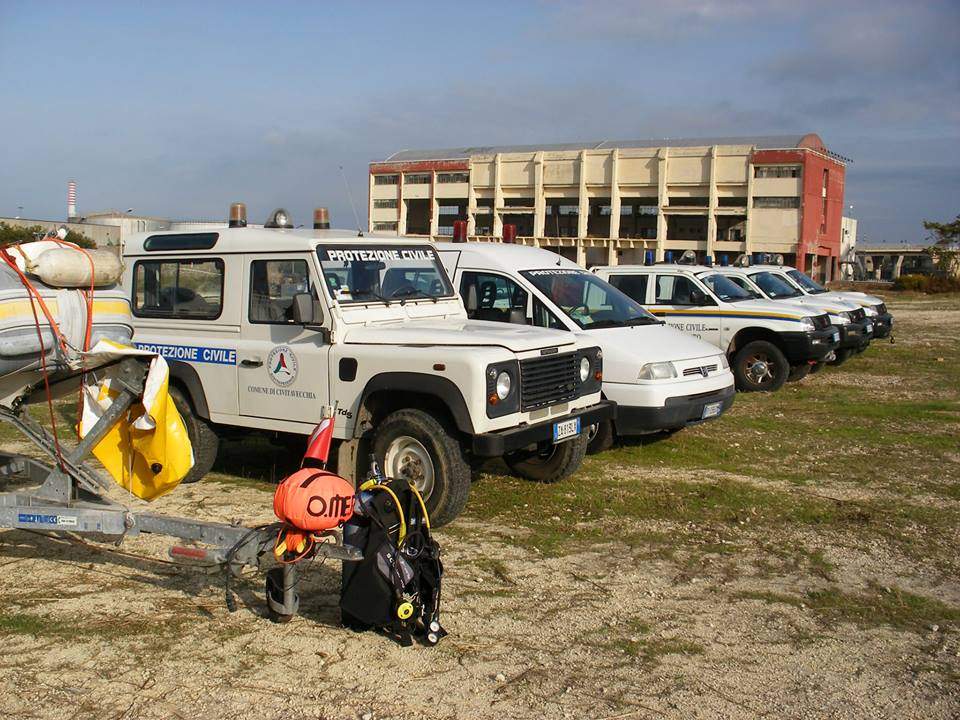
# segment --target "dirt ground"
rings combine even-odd
[[[251,572],[237,583],[238,611],[226,611],[222,575],[171,563],[168,541],[144,536],[128,540],[119,548],[18,531],[0,532],[0,716],[24,718],[284,718],[762,718],[960,718],[960,440],[960,388],[953,384],[960,347],[960,299],[900,298],[890,302],[898,322],[897,345],[878,345],[838,370],[829,369],[771,397],[739,397],[732,413],[721,420],[653,443],[631,443],[589,459],[580,474],[556,486],[536,486],[503,476],[494,465],[479,477],[466,515],[438,533],[445,559],[444,622],[450,634],[437,648],[401,648],[386,638],[339,628],[337,564],[313,565],[302,580],[300,616],[283,626],[264,618],[262,577]],[[270,483],[260,481],[284,466],[285,451],[265,445],[247,459],[237,443],[213,476],[152,503],[154,511],[250,524],[272,519]],[[846,411],[835,431],[824,423]]]

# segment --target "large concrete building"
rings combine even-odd
[[[838,278],[846,159],[829,151],[817,134],[795,136],[677,139],[534,146],[477,147],[399,152],[369,166],[369,230],[440,238],[452,234],[455,221],[466,221],[469,240],[502,240],[505,225],[515,225],[517,242],[550,248],[585,265],[634,263],[678,257],[685,250],[694,249],[702,260],[709,255],[717,262],[733,261],[739,253],[765,252],[782,253],[786,260],[825,279]]]

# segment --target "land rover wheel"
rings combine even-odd
[[[587,449],[587,454],[595,454],[606,450],[613,446],[614,438],[614,434],[613,423],[609,419],[590,426],[587,431],[588,444]]]
[[[182,418],[191,444],[194,458],[194,466],[181,482],[186,483],[197,482],[212,469],[217,457],[219,446],[219,437],[209,422],[196,415],[190,402],[182,391],[177,386],[170,386],[169,394]]]
[[[807,363],[800,364],[802,365],[791,366],[788,376],[788,382],[797,382],[803,379],[809,375],[811,371],[811,365]]]
[[[842,349],[837,349],[835,352],[835,359],[829,362],[828,364],[835,367],[841,365],[847,361],[854,353],[853,349],[847,348]]]
[[[588,433],[584,433],[580,436],[564,442],[534,449],[515,451],[504,456],[504,460],[510,469],[518,476],[538,482],[549,483],[558,482],[576,471],[582,463],[589,443]]]
[[[732,364],[738,389],[744,392],[763,391],[767,392],[779,390],[787,380],[789,372],[789,365],[784,355],[772,342],[757,340],[748,343],[736,353]]]
[[[392,413],[381,421],[375,431],[373,451],[387,478],[404,478],[413,483],[423,497],[433,526],[437,527],[450,522],[461,512],[467,501],[471,479],[471,471],[459,442],[450,430],[436,418],[422,410],[404,409]]]

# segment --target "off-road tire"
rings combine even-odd
[[[845,348],[835,350],[835,359],[829,362],[828,364],[835,367],[844,364],[854,354],[854,350],[850,348]]]
[[[518,451],[504,455],[504,460],[510,469],[518,476],[526,479],[544,483],[555,483],[569,476],[579,468],[587,452],[588,438],[586,433],[582,433],[579,437],[551,446],[547,455],[536,452]]]
[[[608,450],[613,446],[615,437],[612,420],[604,420],[597,424],[596,433],[592,439],[588,439],[587,454],[594,454]]]
[[[193,483],[198,481],[211,470],[217,458],[220,441],[219,437],[210,423],[196,415],[192,405],[183,392],[177,386],[169,386],[169,394],[182,418],[193,450],[194,465],[181,482],[186,483]]]
[[[807,363],[804,363],[800,365],[791,366],[788,376],[787,382],[797,382],[807,377],[811,371],[811,365]]]
[[[378,424],[374,431],[373,451],[378,463],[386,473],[385,457],[387,449],[394,440],[403,436],[409,436],[420,442],[427,451],[433,464],[434,486],[429,496],[424,498],[432,528],[447,524],[457,517],[466,505],[471,482],[471,470],[461,445],[454,432],[443,422],[426,412],[414,409],[403,409],[391,413]]]
[[[772,392],[780,389],[787,380],[790,369],[787,359],[777,346],[770,342],[763,340],[756,340],[748,343],[736,353],[731,364],[735,377],[737,389],[743,392]],[[751,365],[756,359],[762,357],[768,360],[768,376],[759,381],[755,380],[748,371]]]

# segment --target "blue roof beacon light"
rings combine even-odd
[[[665,259],[667,263],[669,263],[673,262],[673,252],[669,250],[665,252]]]
[[[728,266],[729,262],[729,258],[727,254],[724,254],[720,256],[720,263],[722,267],[724,267]]]
[[[706,255],[704,264],[709,267],[713,266],[713,256],[710,255]]]
[[[644,265],[652,265],[654,262],[654,254],[652,250],[646,250],[645,253]]]

